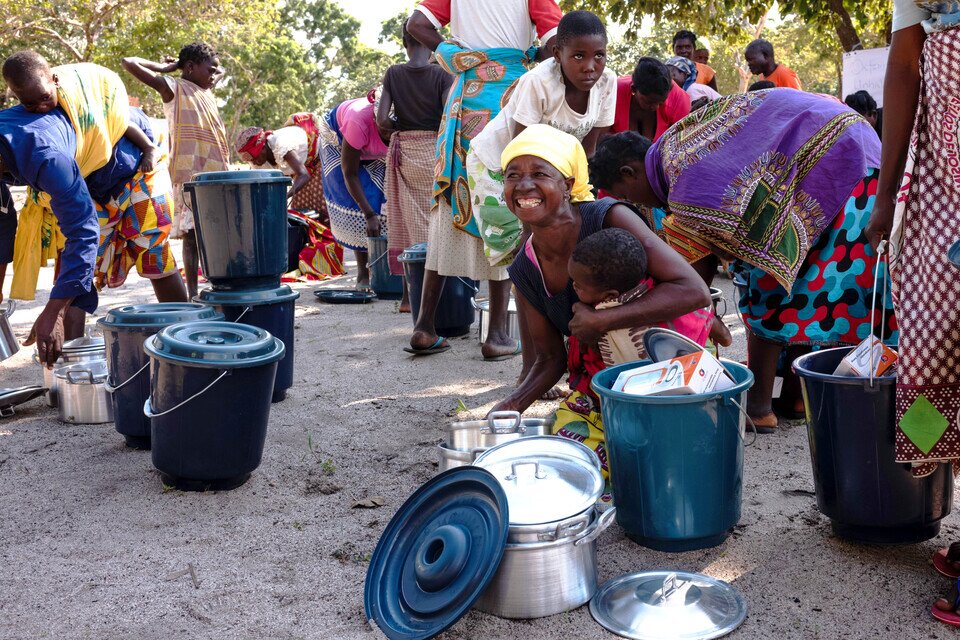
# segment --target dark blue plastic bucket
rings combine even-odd
[[[272,390],[278,362],[284,355],[283,343],[262,329],[239,323],[217,322],[194,322],[172,325],[146,340],[143,347],[151,362],[151,393],[142,410],[151,420],[152,460],[166,484],[185,490],[231,489],[244,483],[261,462],[269,418]]]
[[[144,414],[142,408],[149,394],[150,374],[145,368],[149,361],[143,349],[144,341],[165,327],[181,322],[223,320],[224,315],[207,305],[191,303],[153,303],[137,305],[127,305],[111,309],[96,323],[103,333],[109,375],[107,385],[113,403],[115,428],[125,439],[127,446],[139,449],[150,449],[150,421]]]
[[[388,259],[388,242],[386,236],[376,237],[367,237],[368,249],[368,267],[370,271],[370,286],[380,299],[391,300],[401,300],[403,280],[402,276],[390,274]]]
[[[617,508],[617,521],[631,539],[644,546],[661,551],[676,552],[713,547],[723,542],[740,519],[741,505],[745,419],[735,402],[744,407],[746,391],[753,385],[753,374],[743,365],[726,361],[722,362],[737,384],[732,389],[712,394],[672,396],[634,396],[611,390],[619,373],[650,362],[643,361],[605,369],[594,376],[591,386],[600,398],[614,503]]]
[[[895,399],[896,377],[876,378],[872,388],[868,379],[832,375],[837,366],[852,348],[842,347],[814,352],[798,358],[792,366],[802,383],[808,428],[808,438],[818,509],[829,518],[836,535],[859,542],[900,544],[920,542],[936,536],[940,529],[940,521],[950,513],[953,499],[953,478],[950,464],[942,464],[933,474],[917,479],[911,474],[909,465],[895,463]]]
[[[192,196],[201,263],[205,276],[216,289],[238,289],[279,285],[281,275],[287,271],[288,262],[287,239],[287,190],[292,181],[278,171],[257,170],[213,172],[197,174],[194,180],[183,186]]]
[[[202,290],[195,300],[213,307],[222,313],[228,322],[239,322],[264,329],[282,341],[285,347],[285,354],[279,363],[273,389],[272,402],[282,401],[286,395],[286,390],[293,386],[295,330],[295,302],[299,297],[299,292],[294,292],[287,284],[273,288],[244,291],[216,291],[209,289]]]
[[[476,316],[472,300],[478,291],[479,282],[464,278],[447,276],[444,282],[444,287],[438,305],[435,320],[438,335],[445,337],[457,337],[468,334]],[[412,311],[412,322],[416,325],[420,307],[427,251],[427,243],[422,243],[408,248],[397,258],[403,266],[405,276],[407,280]]]

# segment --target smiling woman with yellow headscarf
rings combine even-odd
[[[531,232],[508,271],[517,291],[518,311],[529,338],[522,341],[524,360],[532,364],[523,382],[494,409],[524,411],[568,372],[571,395],[559,404],[554,431],[585,443],[596,451],[606,475],[606,458],[599,402],[589,387],[592,375],[605,367],[595,346],[602,335],[615,330],[658,325],[701,310],[710,303],[709,292],[692,267],[645,226],[640,216],[630,205],[611,199],[594,200],[588,180],[587,158],[581,145],[574,137],[542,124],[525,129],[506,147],[501,158],[504,169],[504,200],[510,210]],[[581,302],[568,272],[568,264],[577,244],[604,228],[621,228],[639,240],[648,257],[648,274],[656,286],[643,296],[614,308],[598,310]],[[563,339],[568,336],[569,353]]]

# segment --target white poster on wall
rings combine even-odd
[[[884,48],[868,49],[844,53],[842,76],[842,98],[860,90],[867,90],[876,101],[879,107],[883,107],[883,89],[889,46]]]

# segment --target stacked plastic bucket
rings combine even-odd
[[[238,322],[264,329],[284,343],[285,355],[279,364],[272,395],[272,402],[282,401],[293,382],[294,344],[294,306],[300,294],[281,284],[281,277],[287,270],[287,189],[291,181],[279,171],[254,170],[202,173],[184,187],[192,194],[201,263],[204,274],[212,286],[202,291],[195,301],[210,305],[222,313],[227,321]]]

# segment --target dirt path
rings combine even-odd
[[[362,595],[367,562],[386,523],[407,496],[436,472],[435,446],[443,424],[453,418],[459,399],[478,417],[507,393],[519,370],[519,359],[493,364],[481,360],[475,337],[454,340],[452,352],[415,361],[402,351],[411,323],[390,301],[363,306],[326,306],[315,302],[312,285],[299,285],[295,385],[284,402],[273,406],[263,464],[248,483],[232,492],[199,494],[165,490],[146,453],[128,450],[112,426],[64,426],[40,400],[18,408],[16,417],[0,421],[0,638],[182,639],[211,638],[377,638],[364,621]],[[946,519],[940,538],[923,544],[899,547],[861,547],[836,539],[815,506],[805,427],[794,423],[775,435],[763,436],[746,453],[742,518],[732,538],[716,549],[680,554],[657,553],[633,544],[615,524],[598,542],[601,581],[632,571],[671,568],[699,571],[730,581],[745,595],[751,614],[733,638],[948,638],[953,632],[930,619],[927,610],[934,596],[948,587],[928,564],[933,551],[960,536],[954,515]],[[535,621],[508,621],[473,612],[443,636],[447,639],[501,639],[610,638],[584,609]],[[41,374],[25,349],[0,366],[0,387],[39,382]],[[127,301],[150,301],[150,286],[135,277],[121,293],[103,296],[102,309]],[[25,335],[43,300],[16,312],[16,329]],[[351,508],[355,501],[381,495],[386,505],[372,509]],[[742,357],[743,329],[730,356]],[[543,402],[531,411],[546,415],[552,407]],[[49,289],[49,269],[40,285]]]

